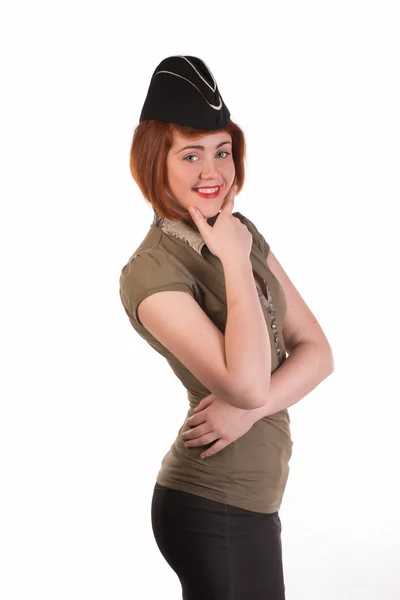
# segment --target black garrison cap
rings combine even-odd
[[[140,121],[147,120],[158,120],[210,130],[215,130],[226,125],[230,117],[230,113],[220,94],[215,80],[210,70],[202,60],[193,56],[182,56],[178,55],[168,57],[162,60],[153,73],[145,101],[140,116]]]

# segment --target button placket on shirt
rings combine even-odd
[[[261,290],[257,287],[259,294],[260,301],[266,309],[269,316],[270,322],[270,326],[272,330],[278,362],[278,366],[282,363],[283,359],[283,354],[280,345],[278,330],[275,311],[272,300],[272,295],[266,280],[262,279],[266,292],[266,297]]]

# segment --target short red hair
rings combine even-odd
[[[238,194],[244,185],[245,172],[244,165],[246,148],[244,134],[240,127],[230,120],[225,127],[215,130],[205,130],[163,121],[153,120],[142,120],[134,131],[130,154],[130,169],[133,177],[145,198],[159,215],[171,220],[183,220],[197,228],[191,217],[184,208],[172,202],[166,192],[167,178],[167,155],[173,143],[173,137],[174,133],[188,137],[197,137],[216,132],[226,132],[230,134],[232,139],[232,153],[235,166],[235,179],[232,185],[238,185]]]

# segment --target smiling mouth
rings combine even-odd
[[[199,193],[207,194],[213,194],[219,192],[219,191],[222,186],[221,185],[217,186],[203,186],[191,188],[195,191]],[[200,192],[200,190],[205,190],[204,192]]]

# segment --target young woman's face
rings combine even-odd
[[[195,206],[200,209],[205,218],[209,218],[217,214],[221,208],[224,200],[235,178],[235,167],[232,154],[232,140],[231,135],[225,132],[213,132],[197,138],[190,138],[179,136],[175,133],[173,144],[167,156],[168,189],[174,200],[187,210],[189,206]],[[216,194],[200,196],[193,188],[212,188],[220,187]],[[202,148],[196,148],[192,146],[202,146]]]

